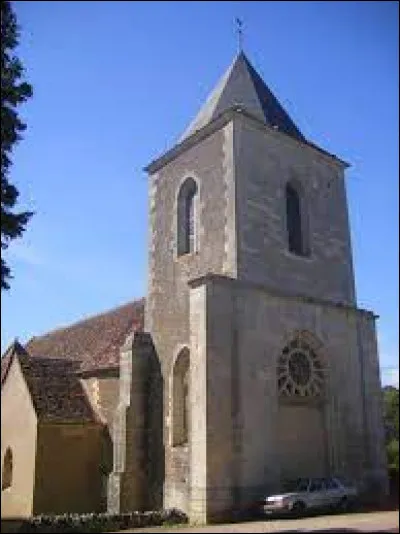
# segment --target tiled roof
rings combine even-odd
[[[35,358],[52,358],[80,362],[80,371],[119,368],[119,351],[128,334],[136,330],[143,330],[144,316],[144,298],[121,306],[102,314],[85,319],[68,327],[59,329],[39,337],[32,338],[25,346],[30,355]]]
[[[21,365],[32,399],[38,418],[53,421],[67,421],[94,422],[98,419],[78,377],[74,373],[74,362],[63,360],[36,358],[27,357],[20,360]]]
[[[39,421],[64,422],[100,422],[79,379],[75,374],[77,363],[65,360],[42,358],[32,358],[18,342],[14,342],[3,359],[7,358],[4,376],[2,376],[2,384],[14,358],[18,359]]]

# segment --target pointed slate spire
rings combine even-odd
[[[240,105],[247,111],[265,123],[297,139],[304,140],[303,136],[276,98],[253,67],[242,50],[222,77],[195,118],[184,133],[180,140],[182,141],[209,123],[226,110],[235,106]]]

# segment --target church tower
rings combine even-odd
[[[379,374],[374,315],[356,307],[344,171],[348,164],[306,140],[246,57],[240,51],[178,143],[148,166],[150,199],[149,281],[146,309],[146,330],[150,333],[160,363],[163,380],[164,506],[184,509],[193,521],[207,521],[227,516],[269,490],[277,488],[286,478],[343,474],[384,492],[386,486]]]

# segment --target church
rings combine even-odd
[[[243,53],[239,52],[177,144],[148,165],[149,213],[148,288],[147,297],[28,341],[25,345],[14,341],[1,360],[1,391],[2,517],[55,513],[99,511],[119,512],[176,507],[185,512],[192,522],[209,522],[227,518],[267,492],[278,490],[285,480],[303,476],[343,475],[380,496],[387,492],[387,480],[375,314],[357,307],[345,182],[346,163],[305,138]]]

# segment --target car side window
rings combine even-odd
[[[306,478],[305,480],[300,480],[297,487],[297,491],[300,492],[306,492],[308,488],[309,482]]]
[[[326,484],[326,488],[330,490],[336,489],[339,487],[334,479],[326,479],[325,484]]]
[[[309,491],[311,492],[315,492],[320,491],[322,490],[324,486],[321,480],[315,479],[316,480],[312,480]]]

